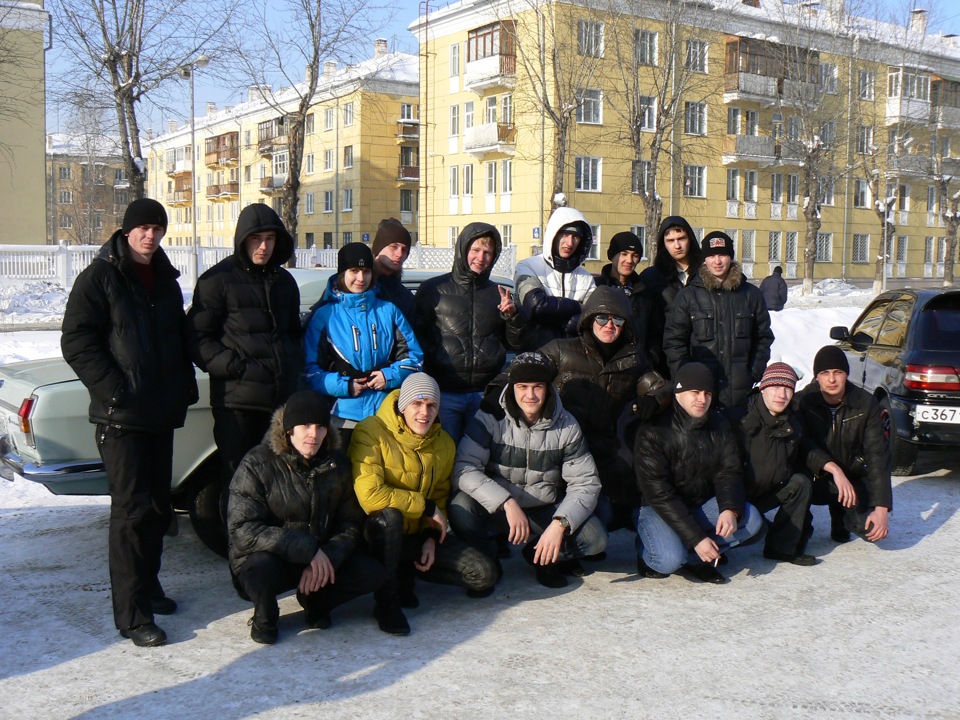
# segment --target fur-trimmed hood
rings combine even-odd
[[[303,461],[303,456],[293,447],[288,436],[283,427],[283,421],[285,406],[281,407],[274,411],[269,428],[264,438],[264,442],[268,445],[272,452],[281,457],[294,456]],[[342,443],[339,430],[331,425],[327,426],[327,436],[319,451],[309,462],[312,463],[327,456],[331,450],[340,449]]]
[[[721,281],[710,273],[706,265],[702,265],[699,270],[699,279],[704,287],[708,290],[715,291],[721,290],[731,292],[738,290],[747,279],[738,262],[732,262],[729,273],[725,279]]]

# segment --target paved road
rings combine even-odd
[[[567,591],[549,591],[535,584],[531,572],[517,556],[505,562],[506,576],[491,598],[471,601],[454,589],[417,585],[422,607],[409,613],[413,635],[395,639],[377,631],[368,598],[335,613],[330,631],[305,631],[294,598],[282,601],[281,642],[271,647],[257,646],[248,639],[250,607],[233,593],[224,563],[207,552],[183,521],[180,535],[169,540],[163,576],[168,592],[182,603],[180,613],[163,621],[172,643],[159,649],[138,649],[118,637],[111,623],[105,554],[107,509],[102,500],[66,500],[44,495],[22,507],[10,507],[11,487],[0,482],[0,717],[7,718],[355,718],[546,718],[767,719],[932,718],[954,720],[960,716],[960,517],[960,470],[960,455],[923,457],[919,476],[896,482],[892,536],[876,547],[858,540],[839,547],[828,540],[826,511],[818,507],[812,551],[824,558],[816,568],[783,567],[762,559],[758,546],[734,551],[725,570],[734,580],[726,586],[704,586],[676,577],[661,581],[636,580],[631,536],[622,531],[613,536],[609,559]]]

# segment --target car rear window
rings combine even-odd
[[[960,293],[949,293],[934,298],[925,306],[918,319],[920,325],[919,334],[923,348],[933,350],[956,351],[960,346]]]

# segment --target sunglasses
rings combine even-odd
[[[612,321],[615,327],[622,327],[625,322],[625,318],[621,317],[606,315],[596,315],[594,319],[602,328]]]

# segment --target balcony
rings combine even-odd
[[[419,166],[409,165],[400,165],[398,172],[398,181],[416,182],[419,181],[420,174],[419,171]]]
[[[418,120],[398,120],[398,131],[396,135],[399,142],[403,142],[418,141],[420,136]]]
[[[239,160],[239,131],[234,131],[210,138],[205,141],[205,165],[215,167],[225,167],[236,166]]]
[[[925,124],[929,122],[931,115],[931,106],[929,101],[909,98],[889,97],[886,100],[886,114],[885,123],[887,127],[903,123],[920,123]]]
[[[286,174],[275,175],[262,178],[260,182],[260,191],[266,194],[277,194],[282,191],[282,190],[287,178]]]
[[[776,77],[742,72],[731,72],[724,75],[724,94],[723,98],[725,103],[749,101],[770,105],[776,102],[779,96],[778,87],[778,81]]]
[[[495,88],[514,88],[516,81],[516,56],[498,54],[467,62],[465,66],[464,77],[465,88],[479,95],[488,89]]]
[[[777,157],[775,153],[776,145],[773,138],[769,136],[735,135],[737,136],[724,136],[722,147],[722,163],[727,164],[744,162],[755,163],[760,167],[765,167],[773,164]]]
[[[821,86],[814,82],[784,78],[780,84],[780,101],[782,106],[789,107],[807,108],[818,104],[823,94]]]
[[[888,156],[886,175],[888,177],[901,176],[916,176],[927,177],[931,176],[933,168],[931,159],[928,155],[914,154],[898,155]]]
[[[208,200],[215,201],[223,201],[237,198],[239,194],[239,181],[225,183],[214,185],[209,185],[206,189],[206,196]]]
[[[509,155],[515,154],[515,137],[516,133],[514,124],[500,123],[486,123],[465,129],[463,147],[464,152],[468,153],[478,158],[482,157],[488,153],[501,153]]]
[[[960,130],[960,107],[944,106],[931,106],[930,122],[939,130]]]
[[[288,146],[288,138],[286,134],[269,137],[265,137],[258,140],[258,151],[261,155],[270,156],[278,152],[286,151]]]
[[[190,174],[192,169],[190,161],[186,159],[184,159],[171,162],[167,162],[164,169],[169,176],[177,176],[186,174]]]
[[[187,206],[192,204],[192,188],[188,187],[183,189],[166,194],[166,204],[169,206]]]

